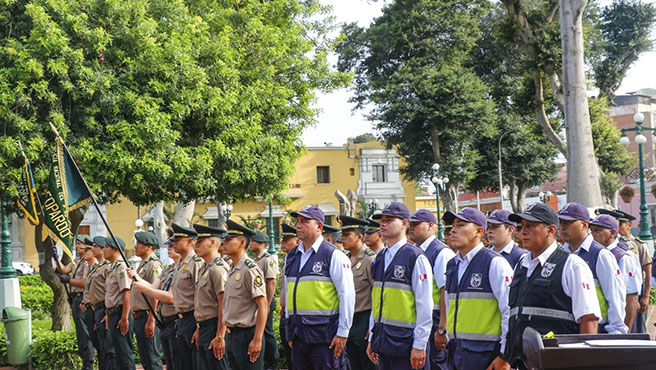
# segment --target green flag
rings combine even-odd
[[[27,218],[35,225],[39,224],[39,218],[37,213],[37,209],[35,201],[35,197],[36,191],[29,161],[23,153],[24,158],[24,162],[21,185],[19,189],[19,197],[17,201],[18,207],[25,213]]]
[[[63,141],[58,136],[57,141],[57,151],[59,156],[60,172],[65,175],[63,185],[67,195],[67,204],[70,211],[74,210],[91,201],[92,197],[84,180],[68,150],[64,146]]]

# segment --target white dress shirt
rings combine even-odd
[[[624,279],[627,295],[632,294],[639,294],[642,288],[642,270],[640,266],[638,256],[628,250],[625,255],[618,261],[619,268]],[[616,239],[606,248],[610,251],[618,247],[618,239]]]
[[[442,249],[436,257],[434,261],[430,261],[433,267],[433,276],[437,287],[440,289],[444,287],[446,283],[446,269],[448,261],[454,257],[455,253],[448,247]],[[425,253],[427,248],[436,238],[433,234],[419,246]]]
[[[492,259],[488,275],[492,292],[498,303],[498,307],[501,314],[501,337],[500,342],[501,346],[500,351],[503,352],[505,347],[506,339],[508,328],[509,311],[508,300],[509,288],[513,275],[513,269],[504,257],[498,255]],[[463,257],[459,250],[455,255],[455,259],[458,266],[458,284],[468,267],[468,266],[478,252],[484,248],[483,242],[479,244]],[[448,311],[449,301],[445,301],[447,313]],[[448,297],[448,291],[445,291],[445,296]]]
[[[587,263],[577,255],[570,254],[564,265],[561,283],[564,293],[572,299],[572,312],[578,324],[582,317],[589,314],[594,314],[597,318],[601,318],[601,312],[595,288],[593,275]],[[557,247],[556,241],[537,257],[532,259],[530,252],[524,255],[520,261],[521,266],[527,269],[527,277],[530,277],[538,264],[542,267]]]
[[[596,275],[605,298],[608,303],[608,315],[607,322],[604,327],[609,334],[620,334],[628,332],[628,328],[624,323],[626,299],[626,287],[618,265],[614,256],[610,251],[604,248],[599,253],[596,264]],[[572,253],[579,255],[581,250],[589,251],[593,240],[592,235],[588,235],[578,248]],[[565,250],[571,252],[569,242],[562,246]]]
[[[351,268],[350,259],[342,252],[337,248],[333,252],[329,269],[331,281],[333,282],[339,298],[339,312],[337,336],[343,337],[347,338],[352,324],[353,317],[355,306],[355,293],[354,282]],[[317,252],[324,239],[321,235],[306,252],[302,243],[289,253],[301,253],[301,257],[299,267],[299,273],[312,254]],[[286,315],[289,316],[289,311],[292,307],[285,307]],[[284,284],[286,290],[286,276]]]
[[[413,332],[413,349],[426,350],[432,326],[432,312],[433,308],[432,287],[432,269],[426,256],[422,254],[417,257],[411,280],[412,289],[415,296],[416,322]],[[404,237],[391,247],[386,247],[387,250],[384,256],[384,268],[386,272],[399,249],[407,243],[407,238]],[[373,311],[369,321],[369,330],[371,334],[372,332],[374,325]],[[385,302],[382,304],[397,304],[397,302]],[[370,333],[369,340],[373,337]],[[380,256],[382,251],[377,254]]]

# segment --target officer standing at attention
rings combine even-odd
[[[508,261],[512,268],[514,269],[522,255],[527,252],[514,244],[513,237],[517,224],[509,219],[510,212],[505,210],[494,210],[489,216],[487,220],[487,227],[486,234],[490,244],[494,251],[500,254]]]
[[[155,327],[155,318],[150,311],[143,295],[134,289],[133,290],[130,298],[133,312],[132,315],[134,322],[134,331],[142,365],[145,370],[157,370],[163,368],[161,357],[159,338],[159,329]],[[136,271],[140,278],[152,284],[158,279],[162,269],[162,265],[160,261],[154,253],[155,246],[158,245],[157,237],[153,233],[144,231],[139,231],[133,235],[136,240],[135,251],[135,255],[141,258],[141,262]],[[153,308],[157,307],[157,301],[151,299],[150,303]],[[131,270],[135,270],[132,266]]]
[[[218,250],[221,246],[222,240],[226,233],[225,229],[193,224],[198,238],[194,248],[196,254],[205,261],[199,272],[199,277],[196,286],[195,296],[194,315],[198,326],[192,338],[198,350],[205,369],[229,370],[228,361],[225,355],[225,339],[226,327],[222,324],[223,312],[223,301],[225,285],[228,275],[228,265],[220,256]]]
[[[160,301],[158,303],[158,312],[162,325],[159,338],[166,362],[167,370],[182,370],[185,368],[180,366],[178,352],[176,349],[176,328],[177,312],[173,304]],[[169,238],[165,243],[169,257],[173,262],[165,267],[158,279],[153,285],[153,288],[160,289],[165,292],[169,292],[173,278],[181,259],[180,255],[176,253],[172,243],[172,236],[173,232],[169,229],[170,233]],[[134,282],[133,286],[137,287],[139,282]]]
[[[380,252],[384,246],[384,242],[380,232],[380,225],[377,221],[373,220],[367,220],[369,224],[366,229],[365,234],[364,243],[371,250],[376,253]]]
[[[447,305],[446,326],[440,321],[440,327],[446,327],[449,338],[448,347],[449,367],[462,370],[471,369],[485,369],[504,351],[506,338],[509,311],[508,302],[508,293],[513,271],[507,260],[491,250],[484,247],[481,241],[486,229],[487,221],[483,213],[475,209],[466,207],[456,213],[446,212],[444,217],[453,227],[450,235],[452,246],[458,250],[455,257],[448,262],[446,276],[446,288],[444,294],[448,298]],[[436,346],[444,348],[448,337],[438,334]]]
[[[525,328],[530,326],[535,329],[542,335],[552,332],[556,334],[596,334],[598,320],[601,314],[594,287],[592,273],[586,263],[578,256],[567,252],[557,246],[555,236],[559,223],[558,216],[552,208],[543,203],[535,203],[527,207],[523,214],[510,214],[510,220],[522,225],[522,230],[517,237],[523,239],[523,244],[529,252],[521,258],[514,275],[510,288],[509,296],[510,314],[506,348],[502,357],[494,362],[490,369],[509,369],[511,365],[523,369],[524,356],[522,346],[522,336]]]
[[[127,269],[119,250],[124,250],[126,244],[121,238],[117,237],[118,246],[112,237],[108,237],[106,245],[104,249],[105,257],[111,264],[109,273],[106,279],[106,294],[105,298],[106,314],[106,323],[115,348],[117,365],[119,370],[135,370],[132,343],[133,323],[131,315],[131,306],[130,297],[131,281],[127,274]]]
[[[82,283],[85,284],[82,301],[78,307],[81,311],[81,316],[80,318],[85,324],[88,329],[89,337],[94,349],[95,348],[100,351],[97,337],[93,331],[93,312],[90,308],[87,312],[87,307],[89,300],[89,293],[86,284],[89,279],[90,272],[97,268],[98,264],[93,251],[93,246],[85,244],[81,247],[83,251],[81,255],[84,262],[79,262],[86,264],[89,271],[90,271],[86,278]],[[85,369],[93,369],[93,362],[86,364]]]
[[[92,241],[88,235],[78,234],[76,237],[76,247],[77,257],[67,265],[63,266],[59,260],[57,260],[61,273],[58,277],[63,284],[70,283],[70,304],[75,325],[78,348],[78,353],[83,363],[83,368],[86,370],[92,368],[94,360],[94,349],[89,337],[89,330],[81,317],[80,303],[83,301],[84,281],[89,272],[89,268],[88,264],[84,263],[84,259],[81,257],[84,251],[85,245],[92,245]]]
[[[352,324],[346,346],[346,358],[351,370],[360,370],[364,369],[371,370],[376,368],[368,357],[366,351],[368,343],[366,338],[368,330],[372,304],[372,299],[371,295],[374,282],[371,272],[371,266],[376,254],[363,244],[363,240],[367,226],[370,225],[368,221],[342,215],[339,218],[341,225],[343,243],[345,250],[349,252],[354,281],[355,295],[355,306]]]
[[[285,268],[287,331],[287,339],[292,349],[292,360],[295,369],[323,369],[327,367],[334,369],[345,369],[346,365],[343,353],[352,323],[355,298],[353,279],[349,258],[335,246],[325,241],[321,235],[325,218],[323,212],[316,206],[310,205],[305,207],[299,212],[292,212],[291,216],[297,218],[297,235],[302,243],[287,255]]]
[[[619,244],[617,238],[618,224],[615,218],[607,214],[603,214],[598,216],[590,222],[590,227],[591,233],[595,241],[608,249],[614,256],[619,266],[621,274],[624,280],[626,288],[626,299],[625,318],[624,322],[627,327],[631,328],[639,308],[638,296],[642,287],[641,272],[638,257]]]
[[[432,319],[433,302],[432,293],[432,269],[429,261],[420,249],[408,243],[406,235],[410,213],[406,206],[399,202],[391,202],[379,214],[373,215],[381,223],[381,233],[388,245],[377,255],[372,267],[374,286],[372,293],[372,312],[369,325],[370,334],[367,353],[372,362],[378,365],[381,370],[429,369],[427,355]]]
[[[269,310],[267,303],[266,289],[262,272],[256,264],[247,255],[248,245],[255,234],[251,229],[229,220],[226,223],[228,230],[223,249],[233,262],[233,267],[229,273],[225,288],[223,324],[228,328],[229,334],[227,345],[227,351],[230,367],[234,370],[263,370],[263,357],[261,353],[263,342],[263,335]]]
[[[442,369],[447,370],[447,351],[436,348],[435,343],[436,332],[442,333],[438,335],[443,335],[447,332],[445,327],[439,327],[440,319],[440,315],[446,315],[445,303],[441,299],[442,293],[445,288],[446,278],[446,269],[448,261],[456,255],[450,248],[435,237],[437,230],[437,220],[431,211],[424,209],[419,209],[410,217],[409,224],[409,233],[413,239],[424,253],[432,267],[433,277],[433,288],[432,292],[433,302],[433,324],[431,330],[431,334],[429,338],[430,348],[429,354],[431,370]],[[445,318],[441,321],[445,322]]]
[[[262,232],[256,232],[251,241],[250,245],[250,249],[254,254],[254,260],[262,272],[265,282],[269,312],[264,333],[264,346],[263,357],[265,369],[277,369],[277,364],[279,357],[277,340],[276,340],[273,329],[273,318],[276,306],[275,298],[276,280],[278,269],[276,258],[267,252],[268,236]]]
[[[457,252],[457,250],[451,246],[451,241],[450,234],[453,227],[453,225],[452,221],[448,223],[442,216],[442,220],[444,224],[444,243],[452,249],[452,251]]]
[[[280,296],[279,299],[281,308],[280,313],[279,332],[288,370],[294,370],[293,364],[291,358],[291,349],[286,339],[286,304],[287,300],[286,295],[286,289],[284,283],[284,279],[282,275],[278,280]],[[298,246],[300,242],[296,234],[296,228],[293,227],[285,223],[282,223],[281,242],[281,251],[286,254]],[[282,270],[284,275],[285,267],[284,263]]]
[[[589,232],[589,211],[584,205],[572,202],[564,205],[558,213],[560,221],[559,229],[562,237],[566,243],[562,248],[581,257],[588,265],[592,271],[602,316],[599,322],[599,329],[600,333],[619,334],[627,333],[629,328],[624,324],[626,297],[626,287],[615,258],[611,252],[593,239]]]

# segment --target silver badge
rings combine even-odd
[[[482,274],[480,273],[473,273],[471,276],[470,282],[470,286],[474,288],[479,288],[482,282]]]
[[[313,266],[312,271],[315,273],[321,273],[322,269],[322,263],[320,262],[316,262]]]
[[[394,268],[394,277],[397,279],[402,279],[404,278],[405,270],[405,266],[396,265]]]
[[[550,276],[556,266],[556,264],[552,263],[547,263],[545,262],[541,272],[541,276],[546,278]]]
[[[526,208],[524,211],[526,213],[530,212],[535,206],[535,203],[532,204],[527,207]]]

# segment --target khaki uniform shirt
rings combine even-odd
[[[635,253],[639,258],[641,266],[652,263],[652,259],[649,255],[648,249],[646,244],[632,235],[628,237],[621,236],[621,241]]]
[[[85,279],[88,274],[90,269],[86,261],[78,257],[74,259],[75,264],[71,262],[66,266],[71,269],[71,279],[81,280]],[[70,293],[83,292],[85,288],[76,287],[71,285]]]
[[[103,260],[100,264],[96,263],[94,267],[89,272],[85,281],[85,288],[83,302],[85,303],[98,304],[105,300],[105,289],[106,279],[110,269],[111,265],[108,260]]]
[[[160,289],[164,291],[170,291],[172,283],[172,279],[178,266],[176,266],[172,263],[172,264],[167,265],[161,273],[158,278],[160,282]],[[160,300],[159,305],[159,311],[160,315],[165,316],[171,316],[177,314],[177,312],[173,304],[161,302]]]
[[[108,309],[122,304],[123,300],[123,292],[126,290],[130,290],[131,286],[131,281],[127,274],[126,264],[118,257],[117,260],[112,264],[108,275],[105,282],[106,293],[105,298],[105,305]]]
[[[194,298],[195,288],[198,278],[198,273],[203,264],[203,260],[196,255],[192,250],[180,263],[176,270],[171,286],[171,290],[173,295],[175,308],[178,313],[188,312],[194,309]]]
[[[372,309],[372,299],[371,295],[374,282],[371,271],[371,266],[374,260],[376,253],[371,250],[363,244],[354,259],[351,259],[351,267],[353,275],[355,291],[356,295],[355,308],[354,312],[356,313]]]
[[[161,262],[154,253],[153,253],[140,264],[136,271],[141,278],[151,284],[157,279],[161,272],[162,268]],[[143,310],[147,310],[148,306],[142,294],[133,289],[130,296],[131,307],[133,311]]]
[[[223,313],[223,323],[228,327],[240,327],[247,328],[255,326],[258,308],[254,298],[261,297],[266,297],[266,291],[262,272],[253,261],[244,254],[239,261],[230,271],[225,287]]]
[[[216,256],[212,263],[203,265],[199,272],[199,276],[195,292],[194,317],[198,322],[218,317],[218,310],[219,304],[218,299],[218,295],[224,292],[225,285],[228,275],[228,266],[220,256]]]
[[[279,298],[281,309],[281,315],[285,315],[286,299],[286,288],[284,285],[285,280],[284,275],[286,259],[284,264],[283,262],[282,272],[281,276],[278,281],[280,295]]]
[[[233,263],[231,258],[227,255],[226,255],[222,257],[224,261],[228,264],[229,268],[231,268],[233,267]]]
[[[277,266],[275,258],[266,251],[262,251],[255,259],[256,264],[260,269],[262,271],[265,282],[271,279],[276,279],[278,271],[277,270]]]
[[[98,262],[94,262],[92,266],[89,268],[89,272],[86,279],[85,280],[85,285],[83,293],[83,298],[81,302],[82,303],[89,303],[89,293],[90,282],[89,280],[91,275],[98,266]]]

